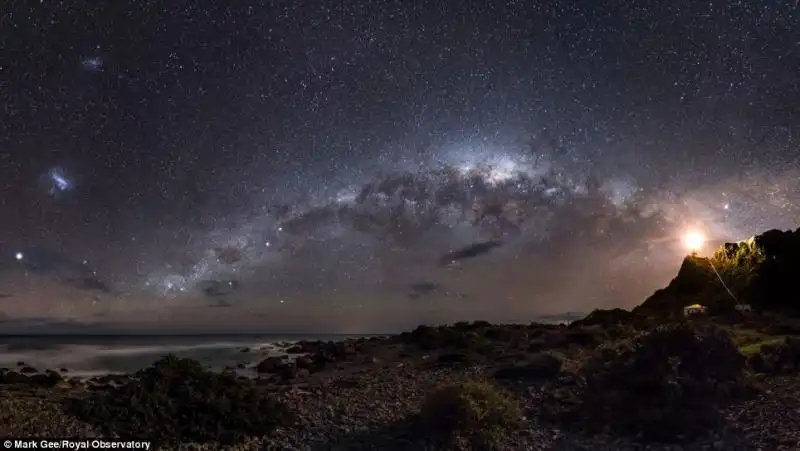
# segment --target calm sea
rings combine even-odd
[[[218,370],[227,366],[254,365],[267,356],[280,354],[294,342],[302,340],[314,340],[337,341],[355,336],[349,335],[184,335],[180,336],[128,335],[123,336],[97,335],[69,336],[47,335],[21,336],[0,336],[0,367],[13,368],[21,362],[41,370],[66,368],[73,376],[89,376],[112,373],[126,373],[133,372],[148,366],[166,354],[195,359],[212,369]],[[242,352],[246,348],[250,351]]]

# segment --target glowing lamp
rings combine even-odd
[[[683,240],[684,245],[687,249],[693,253],[695,253],[702,248],[706,241],[705,236],[701,233],[697,231],[689,231],[684,235]]]

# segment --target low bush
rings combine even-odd
[[[452,326],[444,326],[434,327],[422,325],[408,333],[401,334],[401,338],[404,342],[417,345],[420,349],[427,351],[446,349],[455,349],[480,353],[490,352],[493,347],[491,340],[482,335],[475,323],[457,323]]]
[[[539,353],[528,358],[525,362],[503,367],[495,371],[494,376],[498,379],[523,379],[528,380],[547,379],[551,379],[559,375],[562,369],[563,363],[561,359],[553,354],[545,353]]]
[[[135,374],[126,384],[90,394],[86,397],[67,400],[66,411],[95,426],[107,434],[125,437],[145,437],[163,444],[218,442],[225,444],[233,444],[248,436],[259,436],[267,434],[277,426],[290,423],[294,418],[293,412],[256,387],[252,381],[238,379],[234,373],[214,373],[203,369],[199,363],[193,360],[167,356]]]
[[[421,409],[421,425],[428,436],[443,445],[458,449],[493,449],[501,438],[520,426],[523,420],[523,413],[520,405],[503,390],[491,384],[475,381],[470,381],[440,386],[428,395]]]
[[[694,327],[686,323],[662,327],[617,345],[601,347],[581,369],[572,405],[563,412],[570,421],[591,429],[601,428],[614,433],[639,436],[648,440],[673,442],[699,435],[718,425],[720,419],[719,408],[739,394],[743,394],[747,385],[744,377],[745,359],[726,331],[712,326]],[[557,401],[563,403],[563,394],[559,393]]]
[[[793,337],[785,337],[782,342],[772,342],[761,345],[757,352],[753,352],[748,358],[748,362],[753,370],[759,373],[774,374],[786,374],[797,373],[800,369],[800,339]]]

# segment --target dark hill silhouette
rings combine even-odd
[[[800,271],[800,229],[793,231],[771,230],[739,243],[725,243],[709,258],[690,256],[685,258],[677,275],[666,287],[657,291],[632,311],[635,313],[665,315],[679,314],[684,306],[699,303],[707,306],[713,311],[732,309],[737,303],[750,304],[754,310],[771,311],[794,315],[800,314],[800,286],[797,282]]]

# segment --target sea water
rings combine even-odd
[[[268,356],[282,355],[292,343],[303,340],[337,341],[355,337],[340,335],[204,335],[161,336],[143,335],[111,336],[89,335],[78,336],[36,335],[32,336],[0,336],[0,368],[16,368],[20,362],[41,370],[50,369],[54,370],[67,369],[69,375],[81,377],[119,373],[132,373],[148,366],[160,358],[168,354],[197,360],[207,368],[215,370],[241,365],[252,366]]]

